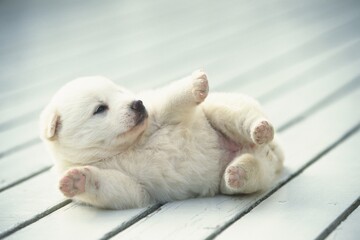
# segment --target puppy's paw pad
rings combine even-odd
[[[204,101],[204,100],[207,96],[209,91],[209,87],[207,77],[204,71],[202,70],[197,70],[192,74],[193,84],[192,92],[196,102],[199,103]]]
[[[241,188],[244,184],[246,180],[246,174],[245,170],[241,167],[237,166],[229,166],[226,171],[226,182],[227,184],[230,188],[237,189]]]
[[[86,176],[81,170],[77,169],[72,169],[66,172],[66,173],[60,181],[59,184],[59,188],[62,193],[67,197],[71,198],[78,194],[85,192]],[[89,169],[85,168],[84,171],[89,171]]]
[[[274,136],[274,129],[272,125],[266,120],[262,120],[258,122],[257,122],[254,127],[251,134],[254,143],[258,144],[262,144],[267,143],[273,140]]]

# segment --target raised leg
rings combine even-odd
[[[151,204],[152,202],[151,198],[147,192],[143,189],[141,185],[129,177],[116,170],[101,169],[91,166],[87,166],[83,167],[77,167],[69,169],[60,180],[59,185],[60,191],[67,197],[92,205],[102,208],[121,209],[138,207],[142,207]]]
[[[223,93],[211,93],[202,105],[202,106],[206,116],[212,126],[233,140],[242,143],[247,142],[259,145],[272,141],[274,137],[274,131],[273,126],[262,111],[260,105],[253,99],[247,96],[239,94]]]
[[[283,155],[281,150],[274,142],[257,150],[253,153],[246,153],[234,159],[226,168],[222,178],[220,191],[225,194],[250,193],[266,189],[272,184],[281,171],[283,164]]]
[[[155,90],[155,92],[151,92],[150,95],[144,95],[145,101],[148,96],[150,102],[154,103],[149,108],[153,107],[152,111],[155,112],[158,120],[164,119],[168,122],[176,121],[174,122],[182,121],[183,119],[187,119],[189,115],[195,110],[196,106],[203,102],[207,96],[209,89],[207,77],[203,70],[197,70],[187,77],[178,81],[176,81],[165,87]],[[153,96],[159,96],[158,98]],[[146,100],[145,103],[146,106]]]

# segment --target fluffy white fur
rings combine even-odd
[[[263,114],[258,103],[250,97],[238,94],[216,93],[208,94],[208,83],[206,74],[199,69],[190,76],[163,88],[136,95],[116,85],[104,77],[89,77],[77,79],[67,84],[58,91],[41,115],[41,136],[55,159],[55,165],[61,175],[59,186],[64,195],[70,198],[102,208],[122,209],[145,206],[157,202],[164,202],[195,197],[212,196],[219,193],[229,194],[250,193],[264,189],[272,183],[283,167],[283,153],[275,140],[273,127]]]

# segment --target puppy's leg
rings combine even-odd
[[[202,106],[206,116],[213,127],[232,139],[240,143],[247,142],[258,144],[258,145],[270,142],[274,137],[274,130],[272,125],[263,113],[259,104],[253,99],[247,96],[239,94],[223,93],[213,93],[215,94],[210,94]]]
[[[226,168],[221,182],[220,191],[224,194],[249,193],[255,192],[259,190],[261,178],[261,170],[258,162],[253,155],[249,154],[243,154],[237,158],[232,161]]]
[[[107,169],[101,169],[91,166],[87,166],[83,167],[77,167],[69,169],[60,180],[59,185],[60,191],[67,197],[92,205],[103,208],[123,209],[126,208],[142,207],[148,205],[152,202],[150,196],[142,186],[131,178],[123,174],[119,171]]]
[[[281,150],[277,148],[274,143],[274,146],[266,146],[263,148],[258,150],[253,154],[246,153],[234,159],[227,167],[222,178],[220,189],[222,193],[226,194],[247,193],[251,193],[268,188],[274,181],[281,171],[283,162],[283,156]]]
[[[208,94],[209,89],[207,77],[204,71],[200,70],[197,70],[190,76],[175,82],[163,88],[156,90],[151,96],[151,102],[153,102],[153,106],[159,119],[163,119],[158,115],[166,115],[167,122],[172,120],[177,121],[181,118],[185,118],[194,111],[196,106],[204,101]],[[158,98],[153,96],[161,96]]]

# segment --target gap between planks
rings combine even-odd
[[[1,239],[5,238],[14,233],[22,229],[31,224],[32,224],[45,217],[61,208],[67,205],[71,202],[73,202],[69,199],[67,199],[56,205],[44,211],[39,214],[34,216],[34,217],[24,221],[14,227],[7,230],[0,234],[0,239]]]
[[[351,214],[357,209],[360,204],[360,198],[357,198],[347,209],[330,224],[315,240],[322,240],[327,238],[343,221],[347,219],[347,217]]]

